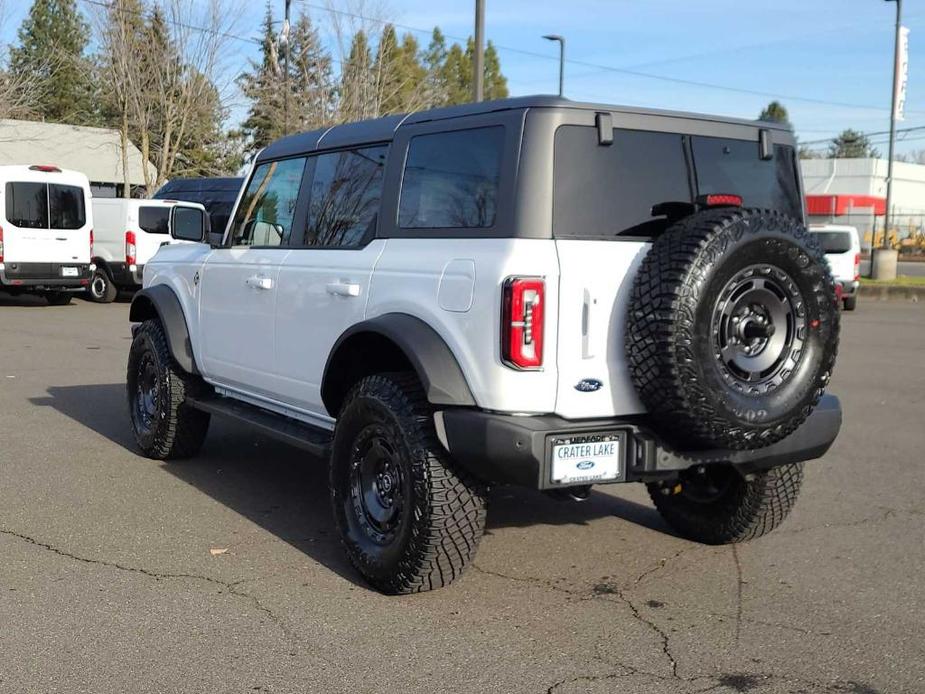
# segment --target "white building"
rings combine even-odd
[[[812,159],[800,160],[807,203],[807,210],[811,222],[832,222],[848,224],[858,227],[869,243],[871,229],[883,230],[886,196],[887,160],[865,158],[861,159]],[[894,162],[891,218],[891,229],[895,230],[899,239],[925,232],[925,165]]]
[[[123,193],[123,176],[121,140],[119,130],[51,123],[0,119],[0,165],[18,164],[22,165],[49,164],[82,172],[90,179],[92,194],[96,197],[121,197]],[[143,166],[147,165],[153,173],[153,166],[144,160],[140,151],[130,142],[127,151],[129,182],[134,189],[144,186]]]

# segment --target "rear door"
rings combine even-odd
[[[834,278],[843,281],[852,281],[855,277],[855,251],[851,232],[844,230],[819,230],[813,232],[822,247]]]
[[[373,270],[386,242],[375,237],[378,222],[384,169],[388,149],[386,145],[361,147],[320,154],[310,158],[311,183],[305,236],[300,240],[292,238],[293,251],[282,261],[275,322],[277,365],[281,396],[285,403],[306,413],[327,420],[327,413],[321,399],[320,387],[325,364],[335,342],[346,329],[364,320]]]
[[[87,202],[85,190],[82,186],[62,183],[52,183],[42,180],[21,180],[7,182],[4,187],[4,205],[6,221],[5,248],[4,256],[7,261],[29,263],[88,263],[90,259]]]
[[[132,223],[133,227],[138,229],[136,236],[136,265],[144,265],[153,257],[161,246],[170,244],[172,240],[169,231],[169,221],[172,204],[152,202],[140,203],[134,206]]]
[[[291,251],[286,245],[291,234],[301,237],[304,229],[305,210],[300,195],[306,162],[305,156],[257,164],[237,208],[225,247],[213,250],[205,263],[201,274],[200,335],[201,356],[204,374],[213,382],[243,394],[273,401],[280,388],[276,359],[275,314],[278,298],[279,273],[283,262]]]

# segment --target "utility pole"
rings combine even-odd
[[[554,41],[559,43],[560,50],[559,69],[559,91],[558,93],[560,98],[564,96],[564,79],[565,57],[565,39],[562,35],[551,34],[549,35],[544,35],[543,38],[550,41]]]
[[[473,74],[473,100],[480,103],[483,99],[484,63],[484,30],[485,8],[485,0],[476,0],[475,5],[475,20]]]
[[[285,0],[284,24],[280,36],[280,43],[284,53],[283,57],[284,67],[284,135],[289,134],[290,71],[289,68],[290,44],[289,40],[290,26],[290,14],[291,0]]]
[[[895,279],[897,270],[897,252],[890,248],[889,233],[891,220],[893,172],[897,108],[900,88],[899,81],[899,75],[901,55],[902,27],[901,23],[902,15],[902,0],[885,0],[896,3],[896,19],[894,45],[893,76],[890,123],[890,134],[888,152],[888,164],[886,186],[886,202],[883,245],[879,251],[872,251],[871,266],[871,276],[877,279]]]

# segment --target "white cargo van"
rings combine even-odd
[[[44,165],[0,165],[0,289],[12,294],[31,293],[43,295],[51,305],[63,305],[71,302],[72,290],[87,286],[93,271],[92,262],[93,229],[89,183],[84,174]]]
[[[829,265],[836,284],[836,289],[846,311],[852,311],[856,308],[860,282],[860,256],[861,250],[858,230],[854,227],[838,225],[811,225],[809,229],[819,241]]]
[[[173,200],[128,199],[120,198],[95,198],[92,202],[95,231],[94,262],[96,268],[88,288],[89,298],[95,302],[108,303],[114,300],[119,290],[133,290],[141,287],[144,265],[157,251],[161,246],[177,242],[169,235],[171,210],[177,206],[192,207],[204,211],[202,205],[195,203],[183,203]]]

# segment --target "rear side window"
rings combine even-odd
[[[555,169],[553,202],[554,234],[560,238],[610,238],[618,235],[647,236],[663,231],[668,222],[666,218],[652,216],[652,207],[660,202],[692,202],[691,185],[683,138],[680,134],[615,129],[613,143],[607,146],[599,145],[596,128],[584,126],[563,126],[557,129],[555,140]]]
[[[410,141],[403,177],[399,207],[399,227],[404,228],[486,228],[494,225],[505,131],[503,126],[490,127],[415,136]]]
[[[852,249],[852,241],[850,233],[841,231],[820,231],[813,232],[815,237],[819,242],[824,252],[836,254],[847,253]]]
[[[232,230],[232,246],[279,246],[288,237],[291,230],[306,160],[304,157],[261,164],[256,168],[238,207]]]
[[[168,234],[168,227],[170,210],[168,207],[152,206],[143,206],[139,208],[139,226],[143,232],[154,234]]]
[[[315,159],[315,164],[304,245],[330,247],[356,247],[375,232],[381,198],[383,171],[388,149],[385,145],[318,155]]]
[[[32,228],[66,230],[81,229],[86,223],[84,190],[77,186],[31,182],[11,182],[6,184],[6,219],[15,226],[22,228]]]
[[[6,217],[10,224],[22,228],[48,228],[48,208],[47,187],[45,183],[25,182],[8,182],[5,188],[5,195]]]
[[[792,215],[798,219],[802,218],[802,208],[796,178],[793,147],[775,144],[773,160],[760,160],[757,141],[695,136],[691,139],[699,194],[725,193],[741,195],[745,207],[774,209]]]

